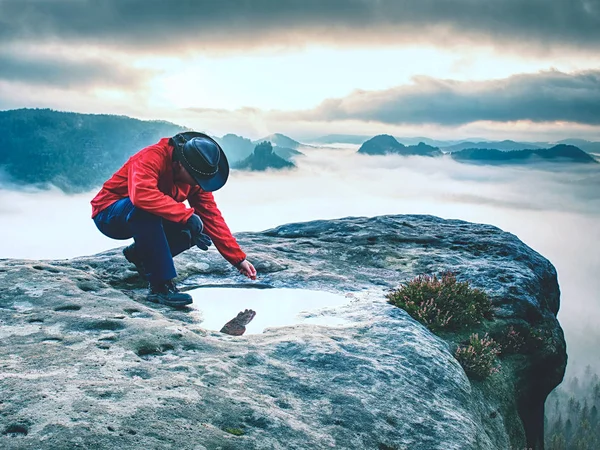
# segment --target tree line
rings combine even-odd
[[[553,391],[546,401],[545,428],[545,436],[546,448],[550,450],[600,450],[600,422],[599,418],[600,400],[600,377],[588,365],[582,375],[572,377],[566,380]]]
[[[44,187],[52,184],[67,192],[81,192],[100,186],[133,154],[142,148],[157,142],[160,138],[171,136],[186,129],[182,127],[165,121],[143,121],[123,116],[84,114],[54,111],[49,109],[21,109],[17,110],[0,111],[0,167],[8,181],[18,185],[26,184]]]

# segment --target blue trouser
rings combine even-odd
[[[172,258],[190,247],[190,234],[184,233],[185,225],[169,221],[134,206],[128,197],[117,201],[100,212],[93,219],[99,230],[108,237],[121,240],[133,238],[135,242],[136,253],[143,263],[146,270],[146,276],[151,283],[158,283],[176,278],[176,272]]]

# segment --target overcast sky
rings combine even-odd
[[[439,138],[485,137],[539,140],[578,137],[600,140],[600,0],[259,0],[247,1],[37,0],[0,0],[0,108],[41,107],[82,112],[123,114],[141,118],[164,119],[219,135],[232,132],[256,138],[271,132],[283,132],[300,138],[335,133],[421,135]]]

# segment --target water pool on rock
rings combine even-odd
[[[315,324],[333,326],[337,326],[349,323],[345,319],[335,316],[330,309],[347,304],[350,299],[342,295],[322,291],[284,288],[259,289],[208,287],[195,289],[187,292],[195,299],[192,307],[202,315],[202,326],[209,330],[220,330],[223,325],[243,310],[251,309],[257,312],[256,317],[247,326],[246,335],[262,333],[266,328],[300,324]]]

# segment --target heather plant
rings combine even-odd
[[[465,372],[469,377],[482,380],[499,371],[499,365],[497,359],[501,349],[499,344],[486,334],[481,338],[476,334],[472,334],[469,339],[469,344],[465,346],[461,346],[456,350],[455,357],[459,362],[463,368]]]
[[[388,293],[386,297],[389,303],[403,309],[412,317],[433,331],[446,330],[454,330],[479,323],[483,318],[490,318],[492,314],[491,302],[485,292],[471,287],[468,282],[458,282],[454,273],[446,272],[440,277],[424,275],[419,276],[399,288]]]
[[[519,353],[525,346],[526,342],[524,336],[519,332],[515,330],[513,326],[510,326],[507,332],[498,336],[494,336],[495,340],[499,343],[501,347],[501,351],[502,355],[505,355]]]
[[[529,334],[526,341],[526,345],[531,351],[539,349],[543,347],[546,340],[551,339],[551,334],[550,330],[533,328],[529,330]]]

